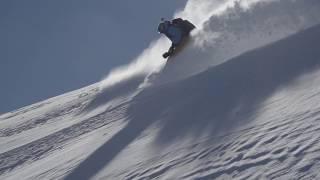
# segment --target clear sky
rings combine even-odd
[[[88,85],[98,81],[108,74],[109,70],[116,66],[127,63],[133,59],[148,46],[150,42],[159,36],[156,32],[157,25],[161,17],[171,18],[176,10],[184,7],[186,0],[140,0],[136,1],[128,0],[30,0],[0,0],[0,7],[0,103],[0,114],[6,112]]]

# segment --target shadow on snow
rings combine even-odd
[[[290,37],[259,49],[246,53],[227,62],[185,80],[174,83],[170,83],[157,87],[146,88],[133,98],[127,113],[129,121],[126,127],[121,130],[86,159],[65,178],[69,180],[86,179],[92,177],[111,162],[120,152],[144,131],[147,127],[156,122],[162,122],[162,126],[155,143],[160,145],[163,143],[169,143],[173,140],[185,135],[192,133],[196,134],[201,133],[206,130],[213,135],[222,131],[227,130],[239,124],[243,124],[252,117],[263,101],[271,95],[279,88],[289,85],[294,80],[303,74],[308,73],[318,68],[320,63],[320,26],[316,26]]]

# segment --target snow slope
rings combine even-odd
[[[188,46],[176,59],[183,60],[184,63],[169,68],[173,69],[166,73],[166,79],[177,80],[200,72],[211,66],[217,65],[250,50],[260,47],[286,37],[302,30],[320,23],[320,2],[317,0],[189,0],[184,10],[176,14],[177,17],[183,17],[188,19],[197,26],[197,30],[193,32],[191,41]],[[161,56],[169,47],[169,40],[162,38],[154,42],[129,64],[113,70],[101,83],[102,88],[108,87],[123,81],[127,81],[138,76],[147,76],[152,73],[160,71],[164,67],[164,62]]]
[[[183,53],[161,69],[162,65],[141,65],[151,52],[160,53],[153,49],[159,45],[153,46],[133,64],[112,73],[104,81],[0,116],[0,179],[192,179],[319,179],[318,170],[320,166],[320,124],[320,50],[320,26],[312,17],[318,17],[317,1],[291,1],[303,9],[314,2],[312,8],[284,19],[294,19],[302,14],[305,24],[285,31],[287,24],[278,28],[271,28],[275,31],[269,36],[260,36],[263,28],[256,31],[251,31],[243,41],[229,41],[230,31],[224,32],[207,42],[203,42],[203,37],[218,31],[208,27],[213,22],[218,20],[216,15],[209,15],[210,19],[206,23]],[[213,46],[218,48],[219,56],[209,54]],[[225,45],[233,45],[229,52],[221,51]],[[279,4],[263,4],[263,7],[278,7]],[[256,5],[249,13],[262,10]],[[215,42],[221,38],[225,40],[218,46]],[[231,20],[227,18],[224,22],[230,25]],[[217,17],[225,19],[226,13]],[[180,77],[168,80],[173,75]],[[240,11],[245,15],[250,11]],[[255,23],[247,27],[255,27]]]

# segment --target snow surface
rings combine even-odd
[[[167,46],[163,38],[153,43],[131,64],[111,72],[102,82],[7,113],[0,116],[0,179],[65,179],[69,180],[84,179],[320,179],[318,171],[320,167],[320,31],[320,2],[315,0],[251,1],[216,1],[212,4],[208,1],[189,0],[185,10],[176,14],[185,16],[196,22],[199,28],[184,51],[164,65],[160,51]],[[202,7],[218,6],[217,10],[200,11],[192,15],[191,10],[197,4]],[[224,27],[215,26],[219,23]]]

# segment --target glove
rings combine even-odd
[[[171,53],[167,52],[162,55],[164,57],[162,58],[166,58],[165,59],[171,55],[169,54]]]

